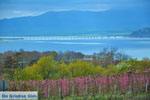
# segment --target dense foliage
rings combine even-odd
[[[72,100],[72,98],[77,98],[74,100],[86,100],[90,98],[95,98],[90,100],[104,99],[109,100],[109,98],[116,100],[120,98],[125,98],[129,99],[132,95],[136,95],[138,99],[142,98],[137,95],[143,96],[141,95],[147,96],[144,98],[149,98],[146,94],[150,92],[150,59],[146,58],[142,60],[133,59],[126,55],[121,52],[118,52],[117,49],[113,49],[104,48],[101,52],[90,55],[83,55],[85,54],[70,51],[62,53],[63,52],[58,53],[54,51],[50,52],[42,52],[44,53],[36,52],[27,52],[23,51],[17,52],[10,52],[2,53],[0,57],[1,63],[0,68],[2,69],[1,72],[4,71],[1,75],[0,80],[3,78],[8,79],[9,85],[9,91],[30,91],[34,90],[39,92],[39,98],[46,99],[48,98],[53,100],[62,99],[70,98]]]
[[[132,73],[128,73],[124,75],[120,76],[118,75],[98,77],[98,76],[93,77],[93,76],[84,77],[80,77],[69,79],[64,78],[62,79],[54,80],[50,80],[34,81],[34,80],[18,82],[10,82],[10,86],[9,91],[16,90],[24,91],[25,90],[30,90],[39,91],[39,98],[51,98],[52,100],[61,99],[63,100],[63,98],[67,97],[82,96],[92,96],[96,98],[97,95],[101,95],[108,94],[112,96],[104,100],[109,100],[114,98],[114,100],[118,99],[117,98],[117,95],[122,95],[122,96],[125,100],[125,95],[129,97],[132,95],[145,93],[149,93],[150,91],[150,84],[149,86],[150,80],[150,70],[147,70],[143,72],[141,71]],[[78,99],[81,100],[92,100],[90,99]],[[137,99],[141,99],[141,96],[140,98],[138,97]],[[98,100],[96,99],[91,99],[94,100]],[[142,100],[144,99],[143,97]],[[73,99],[68,99],[71,100]]]
[[[131,59],[128,61],[123,61],[119,63],[116,65],[109,65],[106,67],[105,68],[101,66],[95,66],[92,61],[76,60],[78,61],[71,61],[67,64],[66,64],[62,61],[54,61],[52,56],[46,56],[48,57],[43,57],[38,60],[37,63],[34,64],[30,66],[28,66],[23,69],[17,68],[14,72],[14,76],[15,80],[34,80],[51,79],[68,78],[84,76],[92,75],[103,76],[110,76],[114,74],[119,74],[123,75],[129,72],[144,71],[149,69],[150,71],[150,60],[148,59],[144,59],[146,60],[139,61],[135,59]]]
[[[1,77],[7,74],[7,76],[9,75],[12,80],[14,75],[14,72],[18,74],[19,74],[20,70],[25,70],[20,73],[25,73],[32,74],[32,75],[28,75],[33,77],[30,79],[42,79],[49,78],[70,77],[85,76],[90,75],[94,75],[98,73],[99,69],[102,70],[103,68],[107,68],[110,65],[115,65],[122,61],[126,61],[130,58],[127,55],[121,52],[114,48],[104,48],[103,50],[98,53],[94,53],[93,55],[86,55],[79,52],[68,51],[64,52],[46,51],[48,52],[40,52],[32,51],[34,52],[29,52],[22,50],[18,51],[20,52],[7,51],[9,52],[0,53],[0,73]],[[86,71],[87,72],[82,72],[78,71],[74,72],[70,71],[73,69],[79,69],[77,68],[78,66],[80,70]],[[45,73],[46,69],[51,70]],[[51,56],[53,58],[51,58],[47,56]],[[49,68],[51,68],[52,66],[53,70]],[[101,66],[102,67],[97,67],[97,66]],[[38,72],[40,71],[44,71],[42,72]],[[33,76],[32,76],[33,74],[35,75]],[[21,75],[19,76],[20,78],[21,76]],[[25,77],[26,76],[22,75],[23,76]],[[93,72],[90,71],[92,70]],[[29,73],[27,72],[30,71]]]

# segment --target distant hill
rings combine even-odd
[[[114,10],[110,11],[101,12],[83,11],[66,11],[52,12],[48,12],[44,14],[37,16],[22,17],[18,18],[6,19],[0,20],[0,36],[45,36],[72,35],[91,35],[89,34],[95,35],[93,34],[100,35],[104,35],[117,32],[117,33],[122,32],[131,32],[138,29],[142,27],[147,27],[149,22],[148,21],[149,15],[147,16],[144,15],[143,12],[129,10],[131,11],[125,10],[124,11],[120,10],[112,11]]]
[[[138,30],[133,32],[133,33],[130,34],[131,37],[150,37],[150,28],[145,28]]]

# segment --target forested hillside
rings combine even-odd
[[[130,36],[133,37],[150,37],[150,28],[143,28],[141,29],[140,29],[131,33]]]

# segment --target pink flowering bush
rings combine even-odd
[[[65,79],[67,78],[56,80],[48,80],[34,81],[34,80],[18,82],[9,82],[9,90],[16,91],[16,90],[21,91],[39,91],[40,95],[44,95],[45,97],[52,96],[62,96],[62,97],[75,95],[79,96],[91,94],[93,95],[98,94],[109,93],[114,94],[115,92],[120,94],[129,92],[130,91],[136,93],[150,92],[149,88],[150,84],[150,71],[148,70],[149,71],[145,71],[144,74],[138,74],[141,72],[137,71],[135,73],[122,75],[123,76],[119,75],[105,76],[101,77],[97,76],[79,77],[70,79]]]

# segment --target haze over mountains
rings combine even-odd
[[[144,27],[148,27],[150,26],[149,21],[150,23],[150,14],[144,15],[146,14],[142,11],[136,10],[113,10],[109,11],[100,12],[84,11],[66,11],[48,12],[44,14],[37,16],[33,16],[8,19],[4,19],[0,20],[0,36],[54,36],[79,35],[84,35],[93,34],[101,35],[109,33],[126,32],[131,32],[139,29]]]

